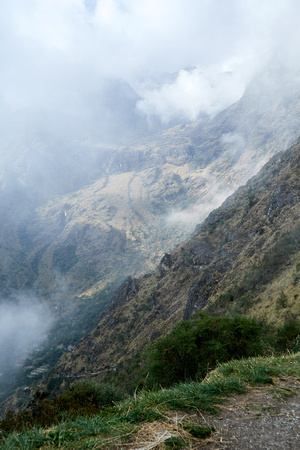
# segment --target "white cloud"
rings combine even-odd
[[[300,5],[294,0],[248,0],[242,1],[200,0],[112,0],[12,0],[2,5],[0,21],[1,32],[0,51],[1,64],[0,79],[0,96],[2,102],[14,110],[26,107],[68,108],[74,111],[82,111],[82,97],[97,91],[107,77],[124,78],[144,98],[138,107],[147,116],[158,115],[164,123],[179,117],[193,120],[201,112],[213,114],[237,99],[254,72],[276,51],[284,58],[289,58],[296,64],[300,42],[297,22],[299,17]],[[172,81],[166,78],[166,74],[173,74]],[[231,77],[223,74],[229,71],[233,72]],[[85,108],[94,109],[92,102]]]
[[[24,295],[18,295],[18,302],[7,302],[0,304],[0,346],[1,350],[0,361],[0,373],[5,369],[12,368],[22,357],[26,356],[27,352],[33,347],[38,347],[48,331],[51,325],[52,320],[48,308]]]
[[[175,209],[168,214],[165,219],[167,227],[173,227],[184,226],[185,231],[191,232],[195,229],[196,225],[202,222],[208,215],[212,211],[217,208],[233,193],[235,189],[234,187],[225,189],[224,186],[212,177],[211,178],[208,183],[211,187],[209,192],[200,203],[196,203],[190,208],[183,210]]]
[[[213,115],[226,108],[239,99],[240,99],[245,89],[247,77],[241,77],[240,72],[222,71],[222,68],[211,67],[205,71],[199,68],[191,70],[181,70],[176,78],[175,82],[167,83],[158,89],[145,91],[142,100],[138,102],[137,108],[151,120],[151,116],[159,116],[163,123],[169,123],[172,119],[190,120],[195,121],[201,113]],[[248,82],[250,77],[251,71],[249,74]]]

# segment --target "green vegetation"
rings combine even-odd
[[[262,324],[256,320],[243,317],[214,317],[201,313],[194,316],[193,320],[180,322],[167,336],[160,339],[149,347],[148,354],[149,364],[148,368],[149,376],[149,383],[164,386],[168,386],[187,379],[203,379],[208,371],[216,367],[217,363],[240,358],[261,355],[263,350],[262,341]]]
[[[300,351],[300,320],[287,320],[282,326],[278,328],[276,333],[275,338],[274,346],[276,350],[280,352],[291,351],[295,352]]]
[[[6,432],[10,432],[13,430],[20,430],[31,427],[35,425],[43,426],[47,426],[58,423],[65,417],[72,419],[80,415],[94,415],[101,409],[109,406],[125,397],[121,389],[114,386],[103,383],[96,382],[93,380],[79,380],[71,385],[71,387],[60,394],[51,399],[47,393],[38,391],[35,393],[34,398],[29,405],[27,405],[26,409],[17,414],[7,413],[5,419],[0,422],[1,429]]]
[[[261,265],[253,267],[252,271],[245,277],[241,285],[241,289],[248,291],[256,288],[260,284],[265,284],[272,280],[279,272],[284,265],[289,261],[291,256],[300,250],[300,226],[297,226],[279,239],[278,239],[270,252],[264,255]]]
[[[281,355],[281,352],[295,352],[300,350],[300,321],[292,320],[275,329],[255,319],[237,316],[233,317],[221,317],[200,313],[186,321],[182,321],[167,335],[148,347],[145,353],[125,364],[115,372],[108,373],[100,379],[80,379],[67,387],[66,380],[51,378],[46,388],[55,395],[38,391],[26,408],[17,413],[8,412],[0,424],[0,447],[5,449],[53,447],[74,448],[108,448],[112,445],[121,445],[130,442],[144,423],[166,420],[168,411],[205,412],[209,414],[217,413],[219,405],[230,395],[245,393],[248,385],[253,386],[261,384],[272,385],[274,377],[284,375],[300,377],[300,353]],[[177,437],[172,436],[165,441],[165,447],[179,448],[187,446],[190,439],[206,439],[214,430],[201,423],[188,421],[180,424],[183,433]],[[280,356],[263,357],[266,350]],[[65,390],[57,394],[63,382]]]
[[[89,333],[92,329],[96,327],[99,321],[99,316],[107,309],[114,291],[117,283],[108,285],[104,290],[95,293],[89,297],[74,297],[66,300],[66,304],[69,302],[72,306],[68,308],[66,305],[65,312],[63,307],[57,310],[57,314],[54,326],[50,331],[46,339],[39,349],[34,352],[34,359],[31,354],[28,360],[24,363],[24,367],[16,374],[7,369],[3,369],[3,375],[1,380],[0,401],[2,401],[6,398],[19,386],[25,385],[29,386],[37,381],[38,378],[42,378],[43,374],[30,378],[27,377],[33,369],[26,369],[26,366],[31,366],[33,358],[35,362],[35,367],[46,365],[50,368],[47,377],[51,377],[51,371],[63,353],[69,345],[75,345],[81,338]],[[56,380],[51,378],[50,384],[55,384]],[[52,388],[50,392],[56,392]]]
[[[239,393],[245,392],[246,384],[272,383],[272,377],[277,376],[282,372],[292,374],[299,369],[292,364],[286,368],[284,364],[288,357],[280,356],[276,359],[251,358],[263,354],[266,349],[275,353],[300,350],[300,321],[290,320],[276,330],[257,320],[244,317],[220,317],[199,313],[187,321],[183,321],[174,327],[171,333],[149,346],[145,353],[125,364],[115,372],[107,373],[100,381],[84,379],[77,381],[58,394],[63,379],[50,378],[47,388],[55,395],[37,391],[31,403],[17,414],[9,412],[0,425],[6,443],[15,442],[15,447],[8,446],[4,448],[21,448],[23,438],[28,435],[38,446],[41,439],[54,445],[67,440],[78,439],[79,434],[105,435],[112,425],[118,428],[118,433],[132,433],[141,423],[164,419],[164,410],[186,410],[197,409],[211,413],[216,412],[216,405],[225,397],[234,392]],[[40,427],[56,427],[53,433],[41,431]],[[194,431],[190,428],[189,433],[200,438],[201,429]],[[210,372],[208,381],[199,382]],[[20,437],[16,432],[28,430]],[[290,355],[291,361],[297,361],[296,356]],[[219,365],[218,370],[210,371]]]
[[[282,290],[276,301],[276,308],[279,309],[284,308],[286,307],[288,302],[288,298]]]
[[[2,433],[2,449],[19,449],[59,447],[70,449],[114,448],[113,446],[132,442],[136,433],[144,423],[156,420],[165,421],[169,410],[216,412],[219,404],[225,401],[228,396],[246,392],[248,384],[252,385],[271,384],[273,377],[286,376],[300,377],[300,353],[266,358],[261,357],[244,359],[237,361],[231,361],[218,366],[206,379],[201,382],[194,381],[176,385],[168,389],[162,389],[154,392],[144,391],[133,397],[126,399],[107,408],[100,408],[94,415],[78,417],[74,420],[64,417],[58,424],[46,429],[36,426],[23,431],[22,433],[14,432],[10,434]],[[183,424],[178,426],[189,432],[189,437],[180,437],[169,441],[165,446],[187,446],[189,442],[196,438],[203,438],[213,431],[212,429],[201,430],[202,426],[195,423],[193,415],[193,420],[188,419]]]
[[[217,315],[225,315],[244,314],[261,298],[255,299],[255,292],[262,290],[264,286],[274,280],[281,270],[289,264],[292,256],[300,250],[300,225],[293,229],[277,240],[273,247],[264,256],[260,264],[253,266],[244,277],[240,283],[229,289],[218,297],[216,301],[212,303],[208,306],[209,313]],[[276,302],[276,306],[278,310],[286,307],[288,302],[284,292],[280,292]],[[296,264],[295,271],[293,278],[293,284],[296,285],[299,280],[299,264]]]
[[[73,265],[77,263],[78,259],[76,255],[76,245],[71,243],[66,245],[61,245],[60,247],[55,249],[53,255],[53,265],[54,267],[59,269],[61,273],[65,274],[66,273],[73,267]]]
[[[205,439],[205,438],[210,436],[215,430],[215,428],[211,427],[206,427],[200,426],[196,424],[188,424],[190,425],[185,425],[183,428],[187,431],[193,436],[201,439]]]

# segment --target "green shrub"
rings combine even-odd
[[[121,389],[106,383],[100,383],[94,380],[86,379],[88,380],[80,380],[71,385],[69,389],[65,391],[61,394],[54,398],[54,402],[58,410],[63,411],[67,411],[69,415],[77,415],[78,411],[89,414],[96,413],[100,408],[110,406],[115,402],[119,401],[124,397]]]
[[[200,426],[196,424],[188,424],[183,426],[183,428],[187,431],[193,436],[202,439],[204,439],[210,436],[215,430],[215,428],[213,427],[205,426],[207,427]]]
[[[285,308],[287,305],[288,299],[286,295],[285,295],[283,291],[282,290],[279,296],[276,300],[276,308],[278,309]]]
[[[275,347],[278,351],[283,352],[289,350],[294,351],[298,351],[299,340],[300,332],[300,320],[289,320],[285,323],[280,327],[279,327],[275,336]]]
[[[165,337],[160,339],[148,348],[148,360],[149,382],[163,386],[168,386],[187,379],[199,379],[205,377],[208,371],[216,367],[217,363],[227,361],[234,358],[248,357],[262,354],[261,332],[262,328],[261,323],[253,319],[241,317],[214,317],[201,313],[191,320],[181,322]]]
[[[48,394],[43,392],[37,391],[34,396],[33,400],[29,403],[27,409],[15,414],[9,411],[0,423],[0,428],[6,432],[10,432],[14,430],[19,430],[33,426],[35,424],[46,426],[57,423],[64,417],[74,418],[80,415],[94,415],[101,409],[105,407],[110,406],[124,398],[124,394],[120,388],[104,383],[100,383],[93,380],[79,380],[62,393],[50,399]]]
[[[165,442],[165,447],[167,448],[180,449],[187,446],[185,444],[180,438],[176,437],[169,437]]]

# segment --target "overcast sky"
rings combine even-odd
[[[0,28],[0,105],[13,111],[29,107],[57,108],[71,115],[79,114],[83,108],[94,108],[94,102],[88,103],[94,91],[101,90],[105,79],[111,77],[122,78],[132,86],[141,98],[137,104],[137,111],[146,116],[158,116],[165,125],[176,116],[193,121],[201,112],[213,114],[237,100],[242,94],[246,85],[252,77],[272,55],[282,55],[285,61],[298,59],[300,4],[298,0],[25,0],[3,0],[1,5]]]

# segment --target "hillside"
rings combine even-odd
[[[0,132],[0,449],[37,448],[140,450],[176,448],[263,448],[298,449],[300,384],[300,32],[300,4],[293,0],[257,3],[249,1],[144,0],[13,0],[3,3],[1,11]]]
[[[257,175],[224,202],[220,208],[212,212],[189,240],[177,247],[175,251],[164,256],[155,272],[138,279],[129,277],[115,293],[112,305],[91,334],[76,345],[72,352],[64,352],[55,372],[62,376],[88,375],[119,364],[127,358],[141,351],[145,346],[172,329],[175,323],[199,310],[206,309],[215,314],[247,314],[265,318],[271,323],[278,324],[287,318],[299,317],[300,212],[299,202],[300,194],[300,141],[294,146],[272,158]]]
[[[1,255],[0,268],[2,296],[8,297],[21,289],[33,290],[39,297],[57,306],[67,297],[72,304],[72,296],[84,295],[88,297],[106,288],[112,283],[119,283],[128,275],[137,276],[155,269],[164,253],[170,251],[180,242],[189,236],[196,226],[231,193],[256,173],[268,159],[294,142],[300,125],[297,120],[300,102],[296,88],[290,88],[289,95],[275,82],[270,87],[268,78],[258,78],[249,87],[241,100],[213,118],[204,118],[194,123],[175,127],[135,142],[125,147],[105,147],[95,143],[67,143],[74,150],[71,156],[58,146],[50,161],[39,162],[37,169],[46,165],[46,172],[31,173],[30,153],[20,158],[20,171],[26,187],[11,197],[3,190],[3,221],[1,227]],[[38,199],[40,193],[44,193],[44,179],[52,178],[52,198]],[[38,190],[34,185],[37,175],[40,179]],[[40,148],[41,158],[46,157]],[[60,192],[70,192],[57,196]]]
[[[114,403],[111,407],[100,405],[91,417],[87,415],[71,419],[64,416],[60,423],[45,427],[37,426],[18,432],[14,432],[0,437],[0,444],[5,448],[34,448],[45,449],[50,447],[70,449],[79,448],[86,449],[99,448],[108,449],[127,448],[144,450],[154,448],[162,449],[187,447],[191,449],[207,448],[214,449],[234,449],[273,448],[277,447],[286,450],[297,449],[300,433],[297,415],[299,407],[299,353],[276,357],[244,359],[223,364],[213,371],[201,382],[189,382],[178,384],[169,389],[162,389],[154,392],[144,391],[136,393],[134,397]]]
[[[205,117],[193,123],[173,127],[123,146],[105,146],[100,143],[64,141],[47,148],[39,141],[25,150],[20,145],[20,158],[11,167],[19,172],[18,184],[10,192],[10,172],[1,174],[0,275],[1,305],[21,305],[24,311],[32,299],[48,308],[46,314],[54,325],[49,334],[42,316],[38,320],[44,342],[34,338],[24,352],[31,350],[28,359],[14,357],[9,339],[3,346],[6,363],[1,370],[0,396],[2,400],[18,386],[31,386],[53,367],[62,354],[62,373],[79,374],[85,366],[87,374],[125,359],[114,353],[114,346],[128,350],[130,356],[169,328],[177,321],[188,316],[198,301],[197,281],[202,275],[205,284],[213,286],[210,291],[200,293],[203,305],[230,288],[222,277],[239,251],[235,248],[232,258],[221,263],[226,266],[206,271],[221,245],[223,253],[238,238],[245,239],[237,233],[238,219],[230,225],[233,231],[224,233],[228,246],[224,245],[222,235],[206,233],[210,243],[184,245],[179,257],[179,250],[167,257],[179,243],[187,239],[199,224],[239,186],[244,184],[271,157],[295,142],[300,125],[299,120],[300,101],[297,86],[285,90],[278,80],[270,85],[268,77],[258,77],[248,88],[241,100],[214,117]],[[98,326],[101,315],[112,303],[124,302],[124,297],[136,297],[113,330],[103,322]],[[236,267],[232,276],[239,278],[254,262],[255,245],[260,243],[257,232],[252,241],[249,260]],[[97,326],[89,345],[83,344],[82,351],[87,352],[88,363],[83,361],[78,341]],[[249,217],[256,211],[256,194],[250,190],[243,202],[250,208]],[[228,298],[240,297],[240,292],[228,295],[215,310],[224,312],[234,305]],[[96,347],[103,330],[108,333],[101,356]],[[246,292],[236,310],[247,309],[251,303]],[[260,296],[261,313],[263,314],[267,296]],[[131,338],[131,344],[123,347],[124,336]],[[155,270],[159,264],[158,273],[134,280]],[[283,292],[280,302],[285,305],[288,293]],[[10,375],[16,368],[19,372],[17,379]],[[75,349],[67,356],[64,352],[75,345]],[[113,292],[129,277],[113,297]],[[22,316],[17,330],[22,329]],[[12,340],[20,334],[15,331]],[[173,279],[168,272],[177,274]]]

